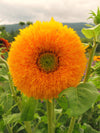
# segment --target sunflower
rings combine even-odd
[[[10,45],[10,43],[8,42],[9,41],[3,38],[0,38],[0,48],[4,48],[0,51],[4,53],[5,52],[9,51]]]
[[[100,61],[100,56],[94,56],[93,60],[96,61]]]
[[[81,42],[79,37],[73,29],[66,26],[63,26],[61,23],[57,22],[53,19],[50,20],[52,21],[47,22],[43,22],[37,21],[32,25],[29,26],[24,29],[20,30],[20,33],[15,39],[11,46],[12,46],[9,53],[8,61],[9,67],[15,86],[25,94],[29,97],[34,97],[37,99],[49,99],[56,98],[61,91],[69,87],[73,87],[77,86],[80,81],[85,69],[86,65],[85,49]]]

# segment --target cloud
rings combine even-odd
[[[50,0],[23,0],[25,1],[17,0],[1,0],[0,3],[0,20],[2,20],[2,23],[17,23],[21,21],[33,21],[33,22],[37,20],[44,21],[42,20],[46,21],[50,20],[51,17],[54,17],[55,20],[62,22],[86,22],[89,15],[90,10],[92,10],[96,11],[99,4],[99,0],[94,1],[88,0],[89,1],[85,0]]]

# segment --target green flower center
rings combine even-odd
[[[39,59],[38,58],[37,63],[39,67],[39,69],[45,71],[47,73],[53,72],[53,71],[57,70],[57,69],[59,62],[59,58],[53,53],[52,53],[46,52],[48,53],[44,53],[40,54]]]

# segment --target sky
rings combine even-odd
[[[21,21],[25,22],[30,21],[34,23],[34,22],[38,20],[41,21],[49,21],[51,18],[52,17],[57,21],[64,23],[64,22],[68,23],[81,22],[86,22],[88,23],[93,21],[91,19],[91,21],[87,19],[90,15],[89,13],[92,12],[89,10],[93,10],[95,12],[97,11],[97,7],[99,7],[100,5],[100,0],[0,0],[0,24],[9,24],[18,23]]]

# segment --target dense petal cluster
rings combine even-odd
[[[20,34],[16,37],[14,42],[12,43],[8,59],[9,68],[14,82],[15,86],[25,94],[30,97],[34,97],[37,99],[50,99],[55,97],[56,98],[61,91],[69,87],[75,87],[80,81],[83,75],[86,65],[85,49],[81,42],[79,37],[73,29],[66,26],[64,26],[60,23],[55,21],[52,18],[50,22],[42,22],[38,21],[32,25],[31,25],[20,31]]]
[[[10,43],[8,42],[9,41],[3,38],[0,38],[0,48],[3,48],[2,51],[3,52],[9,51],[10,45]]]

